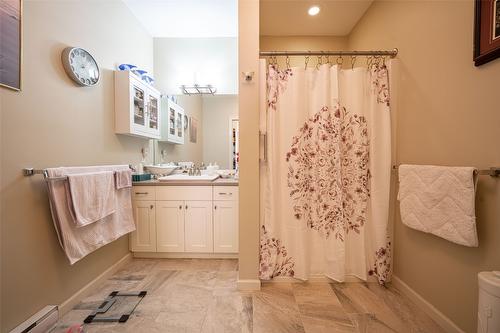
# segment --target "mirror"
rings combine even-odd
[[[154,164],[160,164],[186,162],[193,162],[198,165],[203,165],[217,164],[221,170],[234,170],[238,169],[239,149],[238,95],[175,95],[162,97],[162,111],[168,120],[169,128],[164,131],[177,137],[184,137],[182,143],[175,143],[164,137],[160,140],[153,140]],[[178,105],[183,112],[175,113],[174,105]]]

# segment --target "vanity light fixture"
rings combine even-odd
[[[320,11],[320,7],[318,6],[312,6],[308,9],[308,13],[310,16],[314,16],[317,15]]]
[[[211,85],[207,85],[203,86],[196,84],[192,86],[190,86],[182,85],[180,88],[183,94],[188,95],[215,95],[216,91],[217,91],[216,88]]]

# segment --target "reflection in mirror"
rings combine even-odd
[[[198,165],[204,164],[206,166],[217,164],[220,169],[236,170],[238,166],[239,145],[238,95],[231,95],[199,96],[178,95],[162,97],[162,107],[168,128],[163,128],[162,133],[169,133],[172,128],[172,135],[184,137],[178,143],[162,134],[162,139],[154,141],[154,158],[155,164],[161,164],[187,162],[192,162]]]
[[[230,132],[231,140],[231,145],[230,149],[231,153],[231,165],[232,169],[236,170],[238,169],[239,159],[239,120],[237,119],[231,119],[231,134]]]

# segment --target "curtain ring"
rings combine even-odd
[[[308,64],[310,56],[309,58],[309,56],[305,56],[305,69],[307,69]]]
[[[290,58],[287,54],[286,59],[286,65],[287,69],[290,69],[291,68],[290,63]]]
[[[340,56],[338,56],[336,60],[336,64],[342,66],[343,62],[343,58],[341,54]]]
[[[278,70],[279,68],[279,66],[278,61],[276,56],[274,56],[274,65],[275,65]]]
[[[370,55],[367,59],[367,64],[368,70],[371,70],[373,65],[374,58],[371,56]]]
[[[386,67],[386,57],[384,57],[386,56],[382,57],[382,66],[385,67]]]
[[[351,56],[351,69],[353,70],[356,60],[356,56],[352,55],[354,56]]]
[[[327,64],[331,65],[330,60],[330,59],[329,55],[327,55],[325,56],[326,60],[326,64]]]

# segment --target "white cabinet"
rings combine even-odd
[[[164,141],[177,144],[184,144],[185,136],[185,128],[188,125],[185,120],[185,113],[183,108],[174,102],[168,99],[165,99],[162,101],[163,105],[162,109],[163,114],[162,115],[163,119],[167,119],[162,123],[161,130],[161,141]]]
[[[160,125],[162,120],[161,108],[160,104],[161,94],[154,88],[141,80],[129,71],[115,71],[115,133],[124,134],[149,138],[160,139],[161,135]]]
[[[156,208],[157,212],[156,215],[157,245],[156,252],[184,252],[184,235],[185,231],[184,226],[185,226],[184,217],[184,201],[156,201]]]
[[[212,201],[185,201],[185,252],[195,252],[199,253],[204,252],[213,252],[213,235],[212,212]]]
[[[165,256],[170,253],[178,257],[193,255],[233,255],[238,252],[238,188],[234,186],[135,186],[132,192],[133,198],[134,216],[137,230],[131,234],[131,250],[145,255],[149,252]]]
[[[130,247],[132,251],[143,252],[152,252],[156,251],[156,228],[155,205],[155,201],[145,200],[134,200],[133,205],[133,209],[134,219],[136,227],[136,231],[133,232],[130,237]]]
[[[213,228],[214,232],[214,252],[219,253],[238,253],[238,201],[214,201],[214,216],[213,220],[214,226]]]

